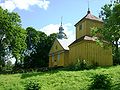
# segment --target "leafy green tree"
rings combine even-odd
[[[16,29],[14,33],[15,35],[13,41],[11,42],[11,46],[12,54],[16,59],[16,65],[18,62],[19,59],[22,64],[24,58],[23,53],[27,46],[25,42],[26,38],[26,31],[20,27],[16,27]]]
[[[49,53],[50,49],[53,44],[53,43],[55,40],[57,36],[57,34],[55,33],[51,34],[48,36],[43,33],[42,36],[42,38],[41,38],[39,43],[38,44],[36,51],[37,51],[37,55],[36,53],[37,58],[39,58],[40,59],[38,67],[44,67],[48,66],[49,60]]]
[[[103,7],[102,8],[101,15],[104,22],[104,24],[103,28],[99,29],[97,29],[97,28],[93,30],[94,34],[99,33],[101,34],[101,37],[99,39],[100,41],[104,41],[105,40],[109,42],[110,42],[110,46],[112,43],[113,49],[114,53],[113,51],[115,62],[116,63],[120,63],[119,59],[120,60],[118,57],[120,56],[119,53],[118,46],[119,42],[118,41],[120,38],[120,5],[118,1],[117,0],[112,3],[111,1],[111,4],[107,4]]]
[[[57,33],[53,33],[51,34],[47,37],[47,41],[48,47],[49,48],[48,51],[50,51],[50,49],[54,42],[57,37]]]
[[[47,47],[47,35],[43,32],[37,31],[39,32],[39,36],[40,38],[38,43],[37,44],[36,48],[35,49],[36,51],[37,52],[31,55],[33,59],[33,63],[35,64],[31,64],[33,65],[31,66],[36,68],[37,67],[41,67],[46,65],[46,61],[45,63],[47,56],[46,52],[47,54],[47,49],[46,51]]]
[[[9,48],[9,52],[10,50],[11,52],[14,58],[15,56],[16,60],[16,63],[22,58],[22,54],[26,47],[26,42],[25,44],[26,36],[26,32],[21,26],[21,21],[20,17],[17,13],[13,12],[8,12],[8,10],[3,10],[0,6],[0,29],[3,35],[4,33],[5,37],[4,40],[1,41],[3,46],[3,47],[0,46],[2,48],[1,52],[3,50],[4,53],[5,51],[6,50],[4,49]],[[4,58],[4,55],[3,56]]]
[[[48,36],[43,32],[39,31],[36,31],[33,27],[29,27],[25,30],[27,30],[27,37],[26,41],[28,48],[28,49],[32,50],[30,49],[34,48],[34,51],[31,52],[30,55],[26,56],[24,60],[24,67],[27,68],[38,68],[48,66],[49,56],[48,58],[49,51],[54,41],[57,36],[57,34],[54,34],[54,33]]]
[[[26,42],[27,44],[27,48],[30,49],[31,49],[36,46],[39,41],[39,37],[40,39],[39,35],[38,31],[37,31],[32,27],[28,27],[26,28],[27,34]]]
[[[25,53],[27,52],[27,54],[25,54],[24,65],[25,68],[29,68],[35,66],[36,64],[35,64],[35,61],[38,61],[39,59],[36,59],[34,60],[35,57],[34,56],[35,53],[38,53],[36,52],[36,49],[39,42],[40,42],[40,38],[43,36],[41,34],[42,32],[36,30],[33,27],[27,27],[26,30],[27,31],[27,38],[26,38],[27,49]],[[34,65],[35,64],[35,65]]]

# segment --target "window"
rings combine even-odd
[[[54,62],[54,54],[52,54],[52,62]]]
[[[82,24],[80,24],[79,29],[80,30],[82,30]]]
[[[58,51],[58,61],[60,61],[60,53]]]

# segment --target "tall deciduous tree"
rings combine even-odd
[[[27,68],[38,68],[48,66],[49,57],[48,54],[49,56],[49,51],[53,43],[57,36],[57,34],[52,34],[48,36],[43,32],[35,30],[33,27],[29,27],[25,30],[27,30],[27,37],[26,42],[29,50],[30,48],[31,50],[31,46],[36,50],[32,52],[31,52],[30,56],[26,56],[24,60],[24,67]]]
[[[12,12],[8,12],[8,10],[3,10],[0,6],[0,29],[5,36],[4,40],[2,40],[2,44],[4,48],[8,47],[10,52],[11,50],[12,52],[13,57],[17,58],[16,59],[16,64],[18,61],[22,56],[22,52],[25,50],[26,46],[25,39],[26,41],[26,32],[21,26],[21,21],[20,16],[16,13]]]
[[[26,28],[27,34],[27,40],[26,38],[27,48],[30,49],[31,49],[35,47],[39,41],[40,37],[39,36],[38,30],[37,32],[33,27],[28,27]]]

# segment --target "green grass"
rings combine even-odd
[[[114,67],[102,68],[98,68],[94,70],[90,69],[92,70],[76,71],[70,71],[58,70],[46,72],[38,72],[30,73],[16,74],[0,75],[0,90],[24,90],[25,86],[29,80],[33,80],[38,81],[40,86],[41,86],[41,90],[87,90],[89,85],[90,85],[91,81],[91,77],[96,74],[102,73],[105,74],[109,74],[112,78],[112,82],[113,86],[112,89],[115,90],[120,90],[120,66],[112,66]]]

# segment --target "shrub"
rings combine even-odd
[[[71,65],[67,67],[67,70],[78,71],[76,70],[81,70],[88,69],[88,66],[85,60],[79,60],[79,58],[75,64],[71,64]]]
[[[26,90],[40,90],[41,87],[40,87],[38,82],[36,81],[30,81],[26,84],[25,89]]]
[[[91,90],[110,90],[111,88],[111,79],[108,75],[104,74],[96,74],[98,75],[94,75],[92,79],[92,82],[89,88]]]

